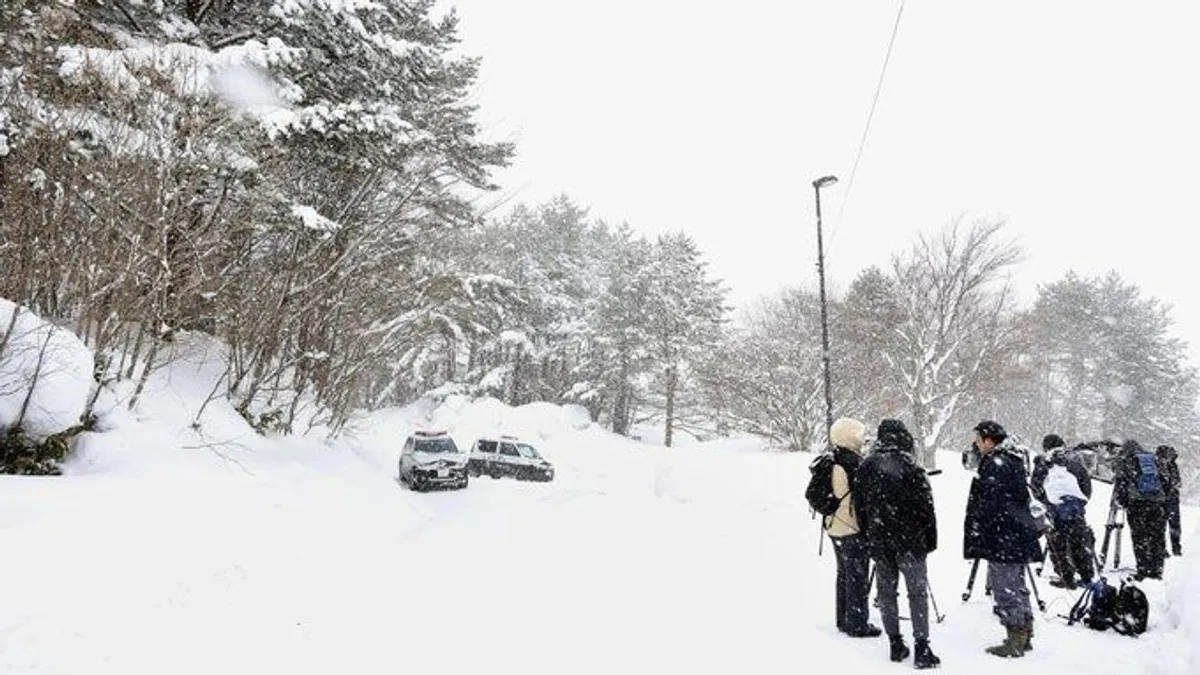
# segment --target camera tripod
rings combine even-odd
[[[1037,605],[1040,611],[1045,612],[1046,608],[1046,604],[1042,599],[1037,585],[1035,575],[1028,563],[1025,568],[1033,595]],[[974,585],[980,562],[980,558],[976,558],[972,562],[971,568],[966,589],[962,596],[962,601],[965,602],[969,600],[972,594]],[[991,588],[989,587],[985,588],[985,595],[991,595]]]
[[[1096,553],[1097,573],[1102,572],[1108,559],[1110,543],[1115,544],[1112,555],[1113,569],[1120,568],[1121,539],[1126,519],[1125,510],[1116,502],[1115,494],[1110,499],[1110,505],[1105,527],[1105,532],[1100,550]],[[1116,536],[1112,536],[1115,530]]]

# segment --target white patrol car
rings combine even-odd
[[[408,437],[401,451],[398,464],[398,481],[417,491],[422,491],[431,487],[446,486],[462,489],[468,486],[467,455],[459,450],[453,439],[444,431],[432,431],[418,430]]]
[[[495,478],[507,476],[523,480],[541,481],[545,482],[554,480],[554,467],[538,453],[533,446],[513,436],[505,436],[480,438],[472,445],[468,467],[469,473],[474,476],[485,475]]]

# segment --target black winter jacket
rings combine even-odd
[[[1168,499],[1178,499],[1182,488],[1182,479],[1177,460],[1177,453],[1172,446],[1160,446],[1156,454],[1163,473],[1165,494]]]
[[[981,460],[978,472],[971,485],[964,525],[964,557],[968,559],[981,559],[994,562],[1025,563],[1042,560],[1044,555],[1038,542],[1039,536],[1035,522],[1030,510],[1031,496],[1025,481],[1024,459],[1010,447],[1003,444]]]
[[[1138,441],[1129,439],[1122,444],[1114,476],[1113,494],[1118,504],[1123,508],[1128,508],[1132,502],[1163,502],[1166,498],[1166,492],[1167,476],[1163,469],[1163,462],[1152,453],[1146,453]],[[1153,460],[1159,476],[1161,490],[1156,494],[1148,496],[1140,496],[1137,489],[1137,482],[1141,472],[1138,456],[1143,453],[1149,454]]]
[[[932,491],[924,470],[915,461],[910,453],[895,445],[880,445],[873,453],[862,461],[856,473],[855,501],[860,526],[867,535],[872,558],[879,560],[893,560],[904,552],[923,556],[937,549],[937,526]]]

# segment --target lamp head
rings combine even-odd
[[[836,176],[828,175],[813,181],[813,186],[818,189],[834,185],[838,180]]]

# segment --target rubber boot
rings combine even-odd
[[[1024,626],[1006,626],[1006,638],[1001,644],[987,648],[986,651],[991,654],[1003,658],[1019,658],[1025,655],[1024,646],[1028,637],[1028,633]]]
[[[890,646],[890,660],[893,662],[900,662],[906,659],[910,655],[910,651],[908,647],[905,643],[901,635],[889,636]]]
[[[914,647],[915,648],[914,657],[914,667],[917,669],[924,669],[935,668],[940,665],[940,658],[935,655],[931,650],[929,644],[929,640],[916,640]]]

